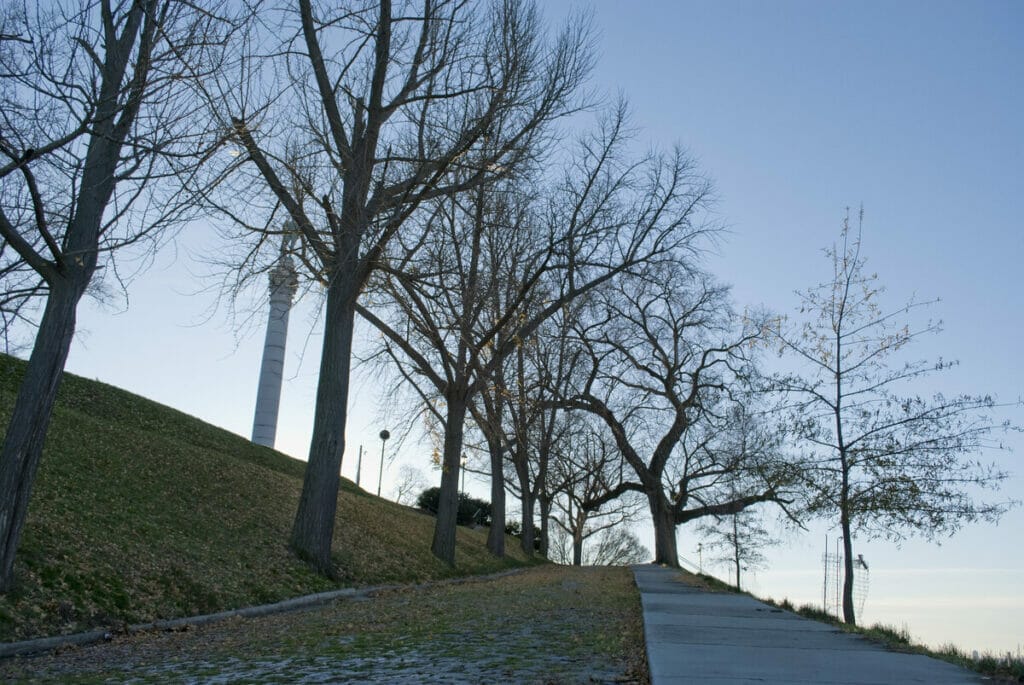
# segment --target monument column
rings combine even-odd
[[[270,308],[259,380],[251,442],[273,448],[275,441],[283,372],[289,312],[298,284],[295,267],[287,251],[291,241],[287,236],[282,245],[281,255],[269,275],[269,286]]]

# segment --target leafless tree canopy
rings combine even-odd
[[[625,108],[619,107],[579,141],[578,152],[561,177],[546,185],[511,176],[500,184],[478,185],[474,191],[446,197],[432,205],[419,233],[399,240],[375,292],[392,318],[374,313],[369,305],[359,305],[360,314],[383,332],[395,360],[415,385],[420,377],[430,388],[417,390],[427,403],[436,397],[444,400],[446,441],[443,459],[441,508],[437,527],[447,526],[443,504],[456,495],[453,484],[444,485],[444,474],[456,471],[467,410],[478,412],[477,422],[485,432],[496,424],[497,402],[505,402],[512,429],[494,443],[508,445],[520,484],[524,545],[532,552],[532,501],[543,492],[543,460],[535,480],[528,475],[529,435],[540,435],[537,452],[542,458],[548,452],[555,413],[543,416],[535,410],[544,406],[544,384],[526,380],[527,351],[542,326],[579,298],[629,274],[665,262],[687,258],[705,229],[700,212],[708,193],[707,182],[694,172],[692,163],[680,150],[666,156],[654,155],[631,162],[625,152]],[[496,461],[492,466],[492,478],[498,479],[502,471]],[[444,536],[454,541],[454,526]],[[499,399],[490,389],[506,395]]]
[[[765,526],[762,519],[763,513],[754,508],[750,508],[724,517],[712,517],[704,521],[696,531],[703,541],[703,549],[708,552],[708,561],[713,564],[722,564],[732,567],[736,589],[742,589],[742,572],[763,568],[767,563],[767,558],[764,553],[765,548],[778,542]]]
[[[106,267],[117,276],[113,254],[118,250],[160,237],[166,228],[186,218],[191,204],[179,191],[217,143],[219,136],[199,114],[204,102],[193,97],[194,85],[209,71],[219,68],[222,46],[235,26],[217,13],[217,5],[171,0],[7,2],[0,9],[0,279],[4,292],[0,306],[5,339],[10,340],[11,324],[33,323],[46,295],[30,358],[0,454],[0,587],[7,589],[13,579],[13,564],[56,393],[74,332],[78,301]]]
[[[216,3],[210,1],[205,8],[180,2],[80,1],[6,2],[0,10],[0,201],[0,277],[3,290],[0,317],[8,345],[14,323],[36,324],[41,298],[70,262],[97,259],[100,276],[120,279],[114,259],[117,250],[141,241],[152,245],[167,234],[162,230],[187,218],[191,209],[178,193],[178,177],[190,177],[196,165],[212,148],[217,136],[202,111],[203,102],[193,96],[193,78],[215,70],[222,61],[221,46],[233,27],[226,17],[215,17]],[[96,246],[71,243],[73,220],[96,214]],[[110,176],[98,180],[88,172],[99,164],[109,164]],[[102,277],[89,283],[95,291]]]
[[[677,525],[705,516],[728,514],[763,501],[782,501],[782,488],[791,477],[782,459],[774,454],[733,452],[721,439],[722,431],[756,374],[752,353],[763,332],[762,322],[732,315],[726,291],[694,268],[663,265],[607,291],[574,326],[579,351],[587,369],[563,395],[566,408],[591,413],[604,423],[633,476],[590,503],[596,506],[630,490],[646,495],[655,528],[657,562],[678,566],[675,533]]]
[[[297,3],[261,3],[251,31],[240,44],[235,70],[206,89],[211,106],[236,145],[235,154],[194,192],[231,223],[240,252],[234,265],[242,277],[259,272],[286,224],[302,238],[294,252],[309,278],[321,284],[325,290],[324,339],[309,464],[292,535],[292,546],[324,573],[333,573],[330,551],[346,419],[353,325],[357,302],[374,271],[387,264],[390,244],[413,226],[425,203],[467,192],[511,174],[546,146],[553,122],[578,109],[577,95],[590,67],[586,22],[574,21],[550,38],[542,29],[537,8],[528,2],[471,3],[455,0],[412,2],[317,2],[301,0]],[[438,555],[451,561],[454,550],[454,531]],[[449,513],[443,497],[440,520]]]
[[[236,147],[225,155],[217,192],[207,195],[210,203],[234,222],[246,249],[239,273],[244,277],[258,270],[261,243],[282,230],[282,218],[293,219],[303,239],[296,250],[310,277],[329,283],[337,270],[359,265],[358,281],[362,285],[406,220],[424,201],[458,192],[509,173],[548,141],[550,121],[577,109],[576,95],[590,67],[585,24],[575,23],[547,42],[536,8],[524,2],[468,3],[459,1],[318,3],[302,0],[297,11],[289,4],[263,3],[234,70],[209,89],[220,123],[232,131]]]
[[[550,447],[550,468],[545,489],[553,504],[552,525],[563,532],[570,544],[571,554],[563,563],[581,564],[640,563],[625,551],[640,545],[624,534],[626,523],[638,520],[644,502],[637,492],[626,492],[610,500],[604,498],[623,483],[629,469],[611,437],[593,417],[577,412],[564,415],[562,419],[567,424]],[[586,550],[583,545],[598,535],[593,544],[594,549]],[[631,557],[626,561],[619,560],[625,555]],[[650,554],[644,550],[643,557]]]

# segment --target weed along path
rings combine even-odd
[[[640,600],[629,568],[576,568],[545,565],[510,576],[460,584],[399,588],[358,600],[342,599],[320,607],[252,619],[233,619],[177,632],[149,633],[116,638],[108,643],[34,657],[18,657],[0,661],[0,680],[32,680],[56,682],[146,682],[259,683],[297,682],[424,683],[647,683]]]

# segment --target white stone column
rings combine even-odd
[[[270,447],[274,447],[282,383],[289,312],[298,284],[293,262],[283,249],[280,258],[269,274],[270,308],[259,380],[251,442]]]

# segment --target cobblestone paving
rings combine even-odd
[[[334,683],[343,682],[417,684],[494,683],[647,683],[639,599],[629,569],[580,569],[544,566],[513,576],[465,585],[399,590],[361,601],[340,600],[323,607],[256,619],[237,619],[175,633],[156,633],[115,639],[111,643],[42,656],[0,661],[0,680],[52,682],[183,683]]]

